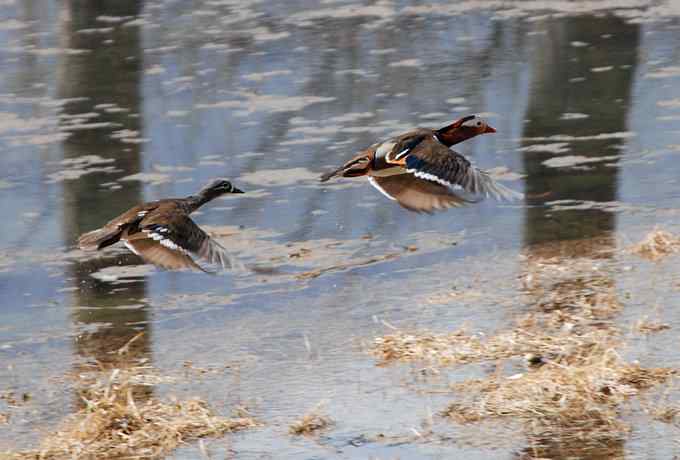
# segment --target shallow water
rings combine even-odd
[[[141,332],[128,359],[144,359],[170,374],[185,365],[222,370],[198,375],[193,383],[153,391],[205,396],[222,412],[245,403],[267,426],[206,443],[215,456],[245,458],[490,458],[528,457],[522,433],[502,424],[470,428],[439,421],[437,441],[377,441],[379,433],[400,440],[446,404],[447,396],[413,391],[415,377],[408,366],[377,367],[364,345],[393,326],[494,331],[528,308],[518,300],[521,279],[530,269],[527,257],[589,257],[636,242],[657,224],[673,230],[680,219],[677,156],[680,149],[680,9],[672,3],[639,1],[571,2],[274,2],[207,1],[203,2],[18,2],[0,1],[0,202],[6,217],[0,235],[0,389],[33,395],[25,405],[0,408],[12,416],[0,432],[0,450],[31,447],[79,404],[66,378],[86,362],[115,362],[115,351]],[[504,167],[508,186],[528,193],[525,203],[499,204],[491,201],[431,216],[408,213],[384,198],[361,179],[320,185],[315,177],[377,140],[417,125],[439,126],[467,113],[482,113],[499,132],[459,146],[482,168]],[[217,200],[194,218],[245,262],[278,265],[284,274],[229,274],[218,277],[155,271],[121,248],[90,256],[73,248],[76,237],[141,201],[189,194],[216,176],[228,177],[249,193]],[[616,255],[607,274],[620,292],[633,292],[620,319],[625,324],[649,315],[671,325],[671,332],[631,341],[630,356],[655,365],[677,366],[678,282],[673,257],[657,266]],[[589,458],[609,458],[612,450],[629,458],[677,456],[677,430],[637,414],[631,439]],[[292,438],[286,427],[321,401],[336,425],[319,439]],[[485,373],[484,366],[468,366],[445,373],[443,383]],[[196,445],[177,450],[176,458],[196,458]]]

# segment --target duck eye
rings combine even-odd
[[[479,121],[475,124],[479,127],[482,125],[481,121]]]

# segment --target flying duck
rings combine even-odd
[[[147,262],[165,269],[186,269],[209,272],[194,261],[194,256],[222,268],[231,268],[233,263],[225,248],[205,233],[189,216],[193,212],[203,205],[226,193],[244,193],[225,179],[216,179],[198,192],[185,198],[165,199],[141,204],[134,207],[112,220],[102,227],[84,234],[78,240],[78,245],[83,250],[99,250],[122,240],[127,248]]]
[[[481,134],[497,132],[486,121],[474,115],[469,115],[439,129],[418,128],[401,135],[373,145],[359,154],[337,169],[322,175],[320,179],[323,183],[336,176],[349,177],[368,176],[369,183],[388,198],[395,201],[408,210],[429,213],[474,202],[458,194],[457,189],[472,194],[508,200],[520,199],[523,195],[494,181],[487,172],[475,167],[462,155],[450,149],[451,146]]]

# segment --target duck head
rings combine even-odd
[[[207,200],[211,200],[220,196],[224,194],[231,193],[244,193],[243,191],[233,186],[229,180],[223,179],[216,179],[204,187],[199,193],[200,196]]]
[[[489,125],[485,120],[475,115],[471,115],[462,118],[436,131],[436,135],[440,142],[449,147],[456,144],[481,134],[494,133],[497,131]]]

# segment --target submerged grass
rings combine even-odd
[[[216,415],[206,402],[200,399],[162,401],[140,390],[140,382],[148,382],[148,377],[135,369],[114,369],[109,373],[101,374],[92,381],[87,377],[79,392],[84,407],[64,420],[58,430],[45,438],[38,449],[19,452],[6,452],[2,458],[23,459],[99,458],[161,458],[183,443],[209,436],[218,436],[225,433],[254,427],[258,425],[253,418],[246,416],[231,418]]]

